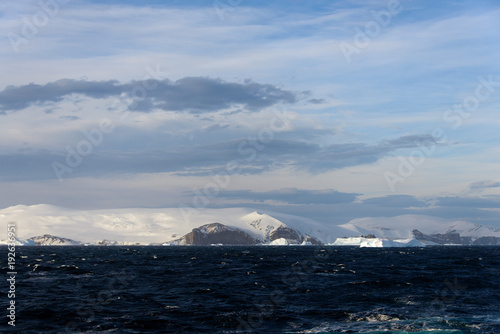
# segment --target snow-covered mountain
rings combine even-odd
[[[4,223],[15,222],[19,243],[56,245],[83,244],[111,245],[158,244],[184,245],[189,244],[328,244],[345,245],[350,244],[374,246],[422,245],[411,240],[416,238],[425,243],[432,244],[436,240],[440,243],[447,243],[447,236],[459,234],[466,244],[483,237],[491,244],[500,243],[500,229],[477,225],[462,221],[454,221],[433,217],[418,215],[408,215],[393,217],[359,218],[342,225],[336,225],[332,222],[322,223],[306,218],[268,211],[260,212],[245,208],[188,210],[175,208],[153,209],[72,210],[49,205],[34,205],[30,206],[18,205],[0,210],[0,221]],[[370,238],[351,238],[363,236]]]
[[[82,245],[82,243],[81,242],[70,239],[67,238],[54,236],[49,234],[44,234],[46,235],[33,237],[27,240],[33,240],[34,245],[38,246],[47,245],[78,245]]]
[[[189,210],[176,208],[158,209],[121,209],[99,210],[74,210],[48,205],[37,205],[29,206],[19,205],[0,210],[0,222],[16,222],[18,238],[24,240],[43,235],[48,235],[75,240],[87,244],[103,244],[107,245],[120,244],[186,244],[185,237],[196,229],[200,232],[208,235],[214,233],[207,226],[218,222],[219,229],[241,231],[247,234],[258,243],[269,243],[274,240],[282,237],[287,238],[291,243],[312,242],[317,239],[322,243],[334,242],[337,236],[345,234],[345,230],[334,225],[322,224],[306,218],[278,213],[262,213],[244,208]]]
[[[364,235],[371,234],[378,238],[383,238],[392,240],[397,239],[401,239],[416,238],[427,244],[455,244],[500,245],[500,229],[492,227],[483,226],[463,221],[451,221],[440,218],[422,215],[401,215],[403,216],[390,217],[362,218],[353,220],[346,224],[340,226],[350,231],[359,235]]]
[[[244,231],[234,228],[229,227],[219,223],[214,223],[212,224],[208,224],[194,229],[190,232],[182,237],[170,243],[172,245],[212,245],[216,244],[231,245],[256,245],[259,241]]]
[[[468,236],[477,238],[487,236],[495,236],[500,237],[500,229],[478,225],[463,221],[452,221],[441,218],[423,215],[403,215],[394,217],[375,217],[354,219],[347,223],[339,226],[357,234],[373,234],[377,237],[388,238],[411,238],[413,235],[412,231],[416,229],[426,234],[445,234],[450,232],[454,232],[458,233],[462,236]]]

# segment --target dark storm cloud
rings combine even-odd
[[[243,199],[253,201],[263,201],[270,200],[284,202],[290,204],[328,204],[351,203],[361,194],[351,193],[343,193],[332,189],[318,190],[303,190],[295,188],[285,188],[285,189],[263,192],[256,192],[248,190],[226,191],[222,191],[219,196],[223,198],[234,199]]]
[[[261,84],[248,80],[243,83],[233,83],[205,77],[185,77],[174,82],[167,79],[163,80],[135,81],[123,84],[113,80],[105,81],[89,81],[64,79],[42,85],[32,83],[27,85],[19,86],[7,86],[0,94],[0,108],[4,110],[19,110],[35,103],[57,102],[72,94],[78,94],[93,98],[106,98],[114,96],[122,98],[124,93],[131,101],[129,108],[134,111],[148,112],[153,108],[158,108],[170,111],[183,111],[195,113],[210,112],[232,107],[237,105],[245,107],[247,110],[254,111],[280,103],[295,103],[299,94],[283,90],[271,84]]]

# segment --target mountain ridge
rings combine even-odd
[[[136,244],[151,245],[169,244],[174,245],[184,245],[239,244],[246,245],[269,244],[351,244],[354,239],[347,241],[341,238],[352,238],[370,235],[381,240],[406,240],[417,239],[426,244],[488,244],[495,245],[500,244],[500,229],[470,223],[463,221],[453,221],[429,216],[409,215],[390,217],[373,217],[357,218],[341,225],[318,222],[307,218],[269,211],[262,212],[247,208],[214,209],[192,210],[186,218],[185,209],[170,208],[162,209],[133,209],[78,210],[62,208],[50,205],[37,205],[29,206],[19,205],[0,210],[0,220],[6,222],[16,222],[18,239],[31,240],[31,244],[40,244],[132,245]],[[376,245],[385,243],[364,239],[355,239],[368,245]]]

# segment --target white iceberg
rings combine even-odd
[[[349,237],[347,238],[337,238],[335,242],[329,245],[338,246],[348,246],[371,247],[425,247],[427,246],[415,238],[401,239],[375,238],[357,237]]]
[[[279,238],[277,239],[276,239],[270,242],[268,245],[278,245],[280,246],[289,245],[288,240],[284,238]]]

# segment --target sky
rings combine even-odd
[[[16,205],[48,204],[77,209],[128,208],[212,208],[245,207],[294,214],[338,225],[355,218],[419,214],[500,227],[500,62],[500,3],[492,0],[434,1],[401,0],[307,1],[290,0],[272,1],[224,0],[206,1],[137,1],[25,0],[0,2],[0,164],[0,208]]]

